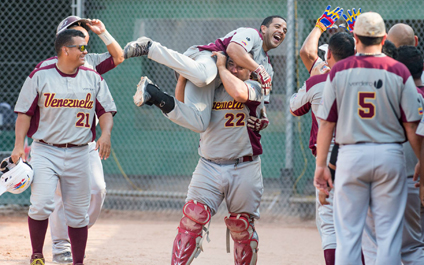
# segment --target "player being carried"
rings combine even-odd
[[[140,91],[143,95],[136,104],[141,107],[146,101],[148,105],[157,104],[171,121],[195,132],[204,132],[209,125],[215,88],[220,84],[219,79],[215,78],[217,74],[217,68],[211,55],[213,51],[222,51],[232,58],[236,64],[251,71],[256,73],[266,96],[271,89],[271,81],[274,73],[267,54],[269,50],[276,48],[283,42],[287,31],[287,25],[285,19],[280,16],[269,16],[263,20],[259,31],[251,28],[239,28],[229,33],[225,37],[218,39],[213,43],[202,46],[198,45],[190,47],[183,55],[145,37],[141,37],[136,41],[128,43],[124,49],[125,58],[146,55],[151,59],[167,66],[179,73],[181,79],[186,78],[184,103],[177,100],[153,87],[149,87],[147,91]],[[267,122],[266,116],[261,120],[257,118],[250,122],[263,127]],[[253,52],[253,59],[247,52]]]

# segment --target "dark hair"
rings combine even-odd
[[[331,52],[334,57],[335,60],[338,61],[346,58],[355,54],[354,46],[355,48],[354,40],[352,36],[346,32],[339,32],[330,37],[328,50],[332,51]]]
[[[356,35],[359,40],[360,40],[363,45],[368,46],[377,45],[381,43],[384,37],[369,37]]]
[[[87,24],[80,21],[76,21],[78,22],[75,22],[68,26],[67,29],[72,29],[72,27],[76,27],[79,26],[83,28],[89,32],[90,30],[90,28],[86,25]]]
[[[63,31],[56,36],[55,45],[55,50],[57,55],[59,56],[61,53],[61,48],[64,46],[68,46],[73,44],[73,42],[72,38],[74,37],[78,37],[85,38],[85,35],[81,31],[72,29],[67,29]]]
[[[397,49],[393,42],[386,40],[382,47],[382,52],[386,55],[394,59],[396,59],[397,55]]]
[[[397,60],[405,65],[409,70],[414,80],[415,79],[420,79],[423,72],[423,57],[419,51],[415,46],[401,46],[398,48],[398,52],[396,60]]]
[[[264,19],[261,25],[261,26],[265,25],[263,26],[269,27],[269,26],[272,22],[274,18],[278,18],[282,19],[287,23],[286,19],[284,17],[277,15],[272,15],[274,16],[269,16]],[[259,29],[259,32],[261,32],[261,29]]]

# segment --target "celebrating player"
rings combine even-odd
[[[361,264],[361,237],[369,205],[374,217],[378,242],[376,264],[400,264],[403,216],[406,202],[405,165],[401,143],[408,139],[418,158],[420,152],[421,138],[414,133],[421,117],[422,108],[416,88],[408,70],[404,65],[384,55],[381,51],[386,35],[384,21],[378,13],[366,12],[358,17],[353,31],[356,43],[357,54],[334,65],[325,84],[322,103],[319,108],[317,117],[321,119],[317,142],[317,157],[314,183],[317,188],[328,194],[327,184],[332,187],[331,176],[326,164],[328,151],[336,124],[336,142],[340,144],[334,194],[334,218],[337,242],[336,257],[336,264]]]
[[[271,16],[264,19],[259,32],[255,29],[249,28],[239,28],[210,44],[202,46],[197,45],[190,48],[183,55],[145,37],[140,38],[127,44],[124,49],[125,58],[146,55],[151,59],[173,69],[188,80],[186,84],[184,103],[170,99],[161,92],[147,91],[145,97],[141,97],[137,105],[140,106],[144,104],[144,98],[157,97],[157,101],[169,106],[163,107],[167,109],[166,116],[173,122],[198,133],[206,131],[210,120],[215,88],[220,85],[216,81],[217,69],[213,58],[211,58],[212,51],[224,51],[232,58],[236,64],[251,71],[256,72],[266,95],[270,91],[273,72],[267,53],[271,49],[277,48],[284,40],[287,29],[286,21],[281,16]],[[248,54],[251,50],[253,54],[253,59]]]
[[[406,164],[406,168],[407,178],[406,182],[407,188],[407,198],[404,219],[401,254],[401,259],[403,264],[424,264],[424,244],[421,239],[422,228],[420,221],[420,211],[421,207],[419,193],[419,189],[415,188],[414,169],[418,161],[410,145],[407,141],[403,146]],[[395,59],[404,64],[408,69],[411,74],[415,84],[421,97],[421,101],[424,105],[423,95],[424,96],[423,85],[421,80],[421,76],[423,71],[423,57],[415,46],[401,46],[396,52]],[[375,264],[375,257],[378,246],[375,232],[374,219],[369,210],[368,213],[362,241],[362,246],[367,265],[371,265]],[[386,40],[385,45],[390,41]],[[389,30],[388,37],[391,35]]]
[[[100,74],[104,74],[124,61],[123,50],[117,42],[109,33],[103,23],[97,19],[85,19],[75,16],[70,16],[61,21],[57,28],[56,35],[67,29],[74,29],[82,32],[85,36],[85,39],[88,44],[90,38],[88,30],[90,30],[99,36],[106,45],[108,52],[100,54],[86,53],[84,66],[94,70]],[[52,241],[53,262],[58,263],[72,263],[72,258],[70,245],[60,189],[59,183],[55,196],[55,209],[49,219]],[[89,143],[90,157],[90,176],[91,196],[89,210],[89,222],[88,227],[90,228],[95,223],[99,216],[106,194],[106,184],[104,179],[103,168],[96,146],[96,142],[94,141]],[[35,69],[57,63],[57,55],[39,63]]]
[[[235,264],[256,264],[258,247],[258,237],[254,227],[254,219],[259,218],[259,207],[263,189],[261,166],[259,155],[263,153],[260,141],[260,134],[248,127],[246,121],[248,116],[258,117],[263,106],[263,97],[259,82],[248,80],[251,72],[244,68],[239,66],[230,58],[226,63],[226,58],[222,53],[213,52],[217,59],[217,67],[222,84],[215,91],[213,107],[209,126],[200,136],[199,154],[201,157],[192,178],[183,210],[183,214],[173,246],[171,264],[191,264],[194,258],[198,256],[202,250],[203,230],[207,230],[205,226],[216,212],[221,203],[225,198],[230,215],[224,219],[234,241],[234,252]],[[144,76],[139,86],[147,87],[146,90],[159,91],[157,87]],[[184,93],[184,84],[181,78],[177,85],[177,92]],[[164,111],[160,104],[150,99],[147,103],[153,103]],[[140,95],[135,94],[135,103]],[[239,139],[235,143],[233,139]]]
[[[337,62],[350,56],[354,55],[354,41],[352,37],[349,33],[343,32],[336,33],[330,38],[324,66],[322,61],[318,56],[318,42],[320,37],[324,31],[320,27],[316,26],[311,32],[305,41],[301,49],[300,54],[305,66],[311,72],[314,67],[319,70],[326,66],[333,67]],[[311,76],[305,83],[301,89],[291,97],[290,104],[290,110],[293,115],[300,116],[307,114],[312,108],[312,122],[309,145],[313,155],[316,156],[316,138],[318,130],[319,121],[316,117],[319,105],[321,100],[325,82],[329,73],[327,71],[319,75]],[[329,191],[331,192],[326,205],[322,204],[319,199],[319,190],[317,189],[316,195],[317,215],[316,217],[317,227],[320,233],[326,265],[334,265],[335,260],[336,240],[333,218],[333,194],[334,190]],[[332,23],[327,23],[327,28],[331,27],[338,17],[336,16]],[[341,12],[339,6],[330,13]],[[323,15],[328,14],[329,6]]]
[[[90,177],[89,150],[88,143],[95,139],[95,114],[98,118],[102,133],[96,144],[101,159],[107,158],[110,153],[110,136],[113,124],[112,114],[116,113],[116,108],[106,83],[100,75],[93,70],[83,67],[85,60],[87,42],[83,33],[77,30],[67,29],[58,34],[55,43],[55,49],[58,57],[56,63],[33,71],[24,83],[14,110],[18,115],[15,132],[16,136],[14,149],[11,156],[15,163],[20,157],[24,158],[24,135],[33,138],[31,164],[34,171],[34,180],[31,186],[31,204],[28,215],[28,220],[32,249],[31,264],[44,265],[43,248],[48,223],[48,219],[54,208],[55,191],[60,179],[63,202],[74,264],[82,264],[87,240],[89,219],[87,214],[90,201]]]

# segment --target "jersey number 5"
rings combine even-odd
[[[88,113],[80,112],[75,116],[79,119],[78,120],[75,125],[77,127],[82,127],[89,128],[91,127],[89,121],[90,120],[89,118],[90,114]]]
[[[244,123],[245,115],[244,113],[238,113],[235,115],[232,113],[226,113],[225,115],[225,119],[228,119],[225,124],[225,127],[241,127],[245,126],[245,121]],[[238,119],[237,120],[234,124],[234,119]]]
[[[359,106],[358,111],[358,115],[363,119],[372,119],[375,115],[375,105],[367,100],[374,100],[376,96],[375,92],[358,92],[358,104]]]

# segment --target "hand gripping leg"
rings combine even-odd
[[[209,208],[204,204],[193,201],[189,201],[184,205],[183,212],[183,216],[180,222],[180,226],[178,228],[178,232],[173,245],[171,265],[190,265],[194,258],[198,256],[202,250],[202,231],[204,227],[211,219],[211,214]]]
[[[240,214],[236,214],[232,213],[229,217],[225,217],[225,222],[233,240],[234,240],[234,253],[235,265],[256,265],[257,260],[258,244],[258,236],[255,230],[254,225],[254,220],[248,214],[244,213]]]

